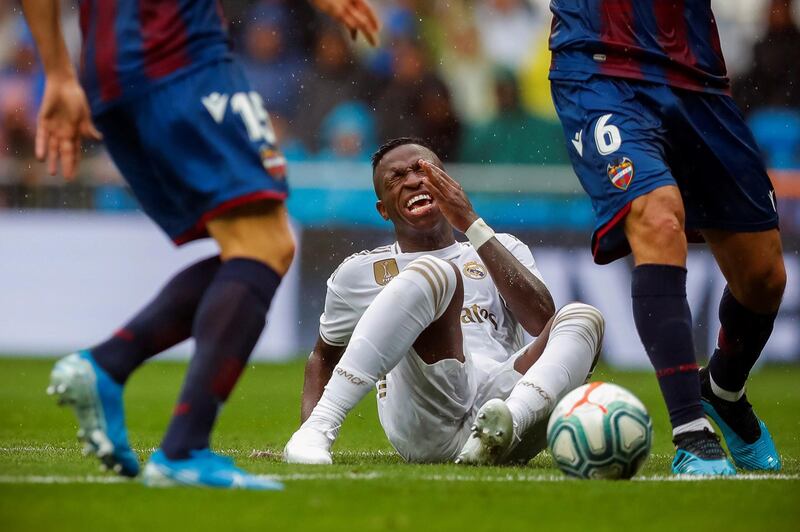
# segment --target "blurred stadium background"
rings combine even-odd
[[[629,301],[629,263],[621,261],[605,268],[593,266],[588,246],[592,211],[568,163],[564,138],[552,108],[547,80],[549,16],[546,0],[376,0],[383,17],[382,47],[375,51],[351,42],[339,29],[317,18],[305,2],[288,0],[222,0],[235,49],[241,55],[254,87],[263,96],[290,166],[290,207],[301,246],[299,256],[271,311],[271,320],[257,356],[274,359],[292,358],[312,347],[325,293],[325,279],[346,255],[390,241],[390,227],[375,213],[368,158],[384,139],[402,135],[424,136],[436,146],[452,175],[463,182],[479,213],[498,230],[512,232],[530,244],[558,305],[579,297],[601,308],[607,317],[606,361],[622,368],[648,365],[633,325]],[[24,23],[17,0],[0,0],[0,354],[56,355],[99,341],[146,301],[178,266],[214,251],[211,243],[193,244],[175,251],[155,226],[144,217],[100,144],[88,147],[79,178],[69,183],[48,175],[32,156],[35,118],[43,82],[32,39]],[[713,0],[734,93],[760,145],[777,190],[789,280],[784,304],[763,359],[800,364],[800,135],[800,0]],[[713,348],[716,332],[716,306],[724,284],[709,255],[700,248],[691,249],[689,291],[697,332],[695,339],[700,356]],[[75,2],[64,1],[64,27],[76,64],[80,43]],[[185,345],[176,354],[189,353]]]

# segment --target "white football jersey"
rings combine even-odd
[[[462,330],[466,347],[473,356],[485,356],[502,363],[524,346],[524,330],[506,306],[490,275],[474,247],[469,242],[457,242],[443,249],[413,253],[403,253],[397,243],[354,254],[344,260],[328,280],[325,307],[320,319],[320,336],[329,345],[344,346],[348,343],[354,329],[364,312],[384,286],[413,260],[423,255],[432,255],[457,265],[462,274],[464,286],[464,305],[461,312]],[[543,280],[529,248],[514,236],[507,234],[496,234],[497,239],[527,268],[538,278]],[[386,316],[386,327],[392,327],[393,316]]]

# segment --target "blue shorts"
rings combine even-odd
[[[564,129],[572,165],[583,187],[591,197],[597,223],[592,238],[592,252],[597,263],[605,264],[631,253],[622,223],[635,198],[662,186],[677,185],[682,195],[686,214],[686,229],[691,241],[702,241],[701,229],[718,229],[739,232],[764,231],[778,226],[775,194],[756,143],[739,110],[729,96],[677,89],[664,85],[600,76],[595,76],[584,82],[551,82],[553,100]]]
[[[284,200],[288,194],[285,160],[276,147],[274,133],[260,97],[252,90],[237,62],[228,59],[197,66],[161,83],[145,94],[129,101],[123,101],[94,117],[111,157],[135,194],[143,209],[177,245],[208,235],[205,222],[235,207],[251,202],[267,200]]]

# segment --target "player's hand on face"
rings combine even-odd
[[[419,163],[425,174],[425,183],[439,209],[451,225],[459,231],[464,232],[478,217],[461,185],[448,175],[445,171],[428,161],[420,159]]]
[[[347,27],[350,32],[354,40],[358,33],[362,33],[369,43],[373,46],[378,46],[378,33],[380,29],[380,22],[374,10],[367,0],[310,0],[319,9]]]
[[[39,160],[46,161],[49,174],[55,176],[59,160],[64,178],[72,179],[75,175],[81,156],[81,142],[83,137],[98,140],[102,138],[92,122],[88,104],[84,91],[74,77],[61,78],[57,77],[48,77],[38,118],[35,145],[35,153]]]

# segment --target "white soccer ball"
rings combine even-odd
[[[632,393],[617,385],[601,382],[592,382],[570,392],[557,404],[548,422],[547,433],[548,444],[555,462],[563,472],[570,476],[581,478],[616,479],[629,479],[639,470],[649,454],[652,438],[652,423],[645,407]]]

